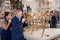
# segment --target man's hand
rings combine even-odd
[[[25,18],[23,18],[22,21],[23,24],[25,22]]]

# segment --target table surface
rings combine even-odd
[[[43,29],[38,29],[34,31],[33,30],[33,34],[31,34],[31,30],[27,31],[24,31],[24,37],[28,40],[50,40],[59,36],[60,36],[60,29],[58,28],[46,28],[44,33],[43,38],[41,38],[42,30]]]

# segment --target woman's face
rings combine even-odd
[[[12,19],[11,13],[9,13],[7,17],[8,19]]]

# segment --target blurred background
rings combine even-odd
[[[44,13],[47,9],[50,13],[50,11],[54,11],[52,12],[55,13],[58,21],[58,26],[59,28],[60,18],[60,0],[0,0],[0,18],[3,18],[4,16],[4,12],[11,12],[13,16],[15,15],[16,11],[16,10],[21,9],[23,12],[23,14],[28,13],[34,13],[38,15],[39,11],[40,12]],[[0,23],[1,25],[1,21],[0,19]]]
[[[55,13],[57,18],[58,23],[57,24],[57,28],[60,28],[60,0],[0,0],[0,27],[1,29],[1,24],[4,16],[4,12],[11,12],[13,17],[15,16],[16,10],[20,9],[21,10],[23,11],[23,14],[31,13],[35,13],[37,16],[39,12],[40,12],[44,13],[47,9],[48,10],[50,14],[50,11],[54,11],[52,12]]]

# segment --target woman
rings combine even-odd
[[[11,13],[7,12],[5,12],[4,21],[3,19],[2,27],[1,36],[1,40],[11,40],[11,29],[10,31],[11,23]]]

